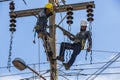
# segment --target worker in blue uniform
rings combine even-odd
[[[45,5],[45,8],[41,9],[41,10],[38,15],[37,23],[36,24],[35,29],[38,34],[39,39],[40,38],[44,37],[42,36],[44,35],[48,32],[46,30],[48,19],[49,17],[53,15],[53,5],[50,3],[49,3]]]
[[[51,49],[50,46],[49,38],[50,40],[50,35],[47,31],[47,29],[48,25],[47,27],[48,18],[53,15],[53,5],[51,3],[47,3],[49,4],[46,4],[44,8],[40,10],[39,15],[38,13],[37,21],[36,25],[34,29],[35,29],[35,33],[36,31],[38,35],[38,38],[41,38],[43,40],[43,44],[45,49],[45,52],[49,54],[47,55],[50,56],[53,54]]]
[[[73,43],[62,42],[61,44],[59,56],[57,56],[57,59],[63,62],[64,62],[64,56],[66,48],[68,51],[69,49],[73,50],[73,52],[71,56],[71,57],[67,63],[63,63],[64,66],[67,71],[73,64],[77,56],[81,51],[82,50],[84,49],[85,43],[88,38],[89,46],[87,47],[87,51],[90,52],[92,46],[92,42],[91,35],[90,31],[86,31],[87,23],[87,21],[86,20],[82,20],[81,22],[81,26],[79,34],[78,32],[77,35],[74,37],[70,36],[70,35],[63,31],[64,35],[68,36],[73,42]]]

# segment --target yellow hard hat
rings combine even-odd
[[[52,13],[53,11],[53,5],[50,3],[49,3],[45,5],[45,8],[49,9]]]

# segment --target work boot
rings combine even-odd
[[[66,70],[67,70],[71,67],[66,63],[63,63],[63,67],[64,66]]]
[[[64,57],[58,56],[57,57],[57,58],[59,61],[64,62]]]

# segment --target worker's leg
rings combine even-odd
[[[53,58],[53,53],[51,49],[50,43],[48,39],[48,36],[43,35],[45,36],[42,38],[42,39],[44,43],[43,45],[47,56],[47,58],[50,62]]]
[[[46,48],[44,49],[47,49],[47,52],[51,52],[51,49],[49,40],[47,35],[43,35],[45,36],[42,38],[44,42],[44,44]]]
[[[81,44],[74,44],[73,52],[70,59],[67,64],[68,64],[68,68],[70,68],[73,64],[78,54],[80,53],[81,49]]]
[[[60,48],[60,52],[58,58],[57,56],[58,60],[59,60],[63,62],[64,60],[64,54],[66,53],[64,53],[66,49],[73,49],[73,46],[72,45],[74,44],[70,43],[62,42]]]
[[[51,38],[52,39],[49,34],[49,33],[46,32],[44,36],[44,39],[47,51],[49,57],[51,57],[53,54],[52,49],[50,43]]]

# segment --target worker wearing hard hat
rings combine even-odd
[[[38,33],[38,38],[41,38],[42,39],[44,43],[42,44],[44,44],[45,52],[50,53],[47,55],[51,56],[52,55],[52,51],[50,47],[49,40],[47,39],[50,39],[50,36],[46,29],[48,20],[47,19],[51,16],[53,15],[53,5],[51,3],[47,3],[49,4],[46,4],[44,8],[40,10],[40,11],[37,18],[38,18],[37,21],[36,25],[34,29],[36,30],[34,31]],[[35,43],[35,39],[33,42]]]
[[[49,3],[45,5],[45,9],[44,7],[39,13],[38,16],[37,25],[36,23],[37,27],[36,25],[35,29],[38,34],[38,38],[39,36],[41,38],[43,35],[44,33],[45,35],[47,23],[48,22],[47,18],[53,15],[53,5],[50,3]]]
[[[73,52],[70,59],[67,63],[63,63],[63,65],[64,65],[66,70],[68,70],[73,64],[77,56],[81,51],[82,50],[84,49],[85,43],[88,38],[89,46],[87,47],[87,51],[90,52],[92,46],[92,42],[91,35],[89,31],[86,31],[87,23],[87,21],[83,20],[81,22],[81,26],[79,34],[78,32],[74,39],[73,37],[72,37],[67,34],[68,33],[62,32],[67,36],[72,40],[73,40],[73,43],[62,42],[61,44],[59,56],[56,58],[59,60],[63,62],[64,62],[64,56],[65,52],[64,54],[65,50],[65,49],[69,49],[67,50],[72,49],[73,51]]]

